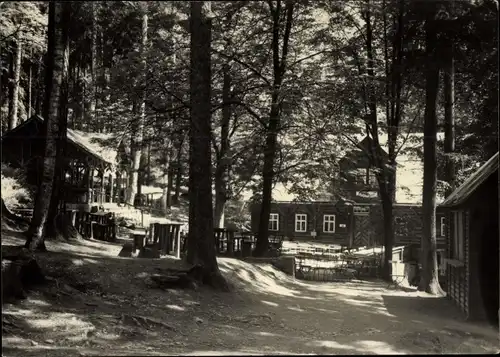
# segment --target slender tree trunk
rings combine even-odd
[[[173,205],[178,205],[179,203],[180,195],[180,191],[183,171],[182,170],[182,149],[184,142],[184,135],[180,141],[177,153],[175,173],[176,175],[175,179],[175,183],[174,196],[172,201]]]
[[[274,177],[274,164],[277,147],[277,139],[280,123],[281,107],[280,98],[281,87],[286,68],[287,55],[288,51],[288,44],[291,31],[294,7],[294,2],[287,2],[285,10],[286,14],[285,29],[283,37],[282,51],[280,60],[280,48],[279,41],[281,29],[280,23],[281,7],[281,0],[276,1],[276,8],[270,1],[271,13],[273,20],[273,38],[272,42],[273,60],[273,70],[274,80],[271,98],[271,108],[268,123],[264,153],[263,174],[263,186],[261,208],[259,218],[258,234],[254,256],[264,256],[268,250],[268,229],[270,212],[272,197],[272,188]]]
[[[149,141],[147,147],[147,159],[146,176],[147,174],[146,181],[146,185],[150,186],[152,182],[151,169],[151,141]]]
[[[31,58],[29,62],[28,79],[28,90],[27,109],[27,119],[31,118],[32,114],[32,67]]]
[[[437,117],[436,112],[439,87],[439,68],[437,54],[437,33],[436,22],[433,18],[435,14],[431,13],[425,22],[427,60],[426,65],[426,89],[424,123],[424,169],[423,192],[423,220],[422,255],[422,272],[419,290],[425,291],[432,294],[441,294],[443,293],[438,280],[438,274],[436,232],[436,200],[437,178],[437,157],[436,153],[437,131]]]
[[[37,67],[36,75],[37,81],[36,93],[35,106],[35,113],[40,115],[42,111],[42,100],[43,96],[42,85],[43,81],[42,76],[42,66],[43,56],[41,56],[38,62]]]
[[[59,114],[64,66],[64,44],[62,38],[63,18],[63,9],[64,3],[60,2],[49,2],[49,11],[48,48],[48,60],[46,71],[44,117],[43,131],[46,137],[41,182],[36,196],[33,217],[27,233],[27,240],[25,246],[31,250],[45,250],[44,237],[45,239],[45,224],[49,210],[53,186],[56,162],[57,150],[57,136],[60,130],[59,119]]]
[[[377,106],[377,100],[375,92],[375,72],[374,67],[375,63],[373,47],[373,33],[371,17],[371,7],[370,0],[365,0],[366,8],[363,13],[366,24],[366,40],[367,68],[366,72],[368,76],[367,84],[368,116],[367,127],[372,137],[370,151],[370,163],[379,169],[376,176],[378,183],[383,215],[384,237],[384,254],[383,271],[382,275],[385,280],[391,280],[391,271],[392,266],[389,262],[391,258],[394,239],[393,208],[395,185],[395,172],[391,169],[395,166],[393,160],[389,160],[389,162],[384,162],[380,152],[380,146],[378,129]],[[391,140],[396,137],[389,131],[389,146],[391,149]],[[388,118],[389,122],[392,119]]]
[[[444,144],[444,151],[446,155],[446,181],[449,185],[444,192],[446,197],[454,191],[455,187],[455,166],[454,161],[450,154],[453,154],[455,150],[455,130],[454,107],[454,45],[450,40],[447,54],[447,62],[444,71],[444,97],[445,101],[444,120],[444,129],[445,133]]]
[[[221,130],[221,139],[219,155],[215,175],[215,201],[214,226],[218,228],[224,228],[224,211],[227,198],[228,177],[229,155],[229,128],[231,116],[231,107],[230,103],[231,97],[231,78],[229,65],[225,64],[224,69],[223,92],[223,104]]]
[[[143,81],[142,82],[144,87],[140,109],[140,114],[136,125],[137,131],[133,134],[135,135],[132,156],[132,165],[129,185],[128,202],[132,206],[137,192],[136,190],[138,183],[138,176],[139,172],[143,137],[145,116],[146,112],[145,110],[146,88],[145,90],[147,73],[146,55],[148,36],[148,21],[147,4],[143,3],[142,28],[142,50]]]
[[[167,183],[167,187],[166,204],[167,208],[171,208],[172,206],[172,198],[173,184],[174,164],[171,160],[168,165]]]
[[[10,112],[9,123],[9,130],[15,128],[18,124],[19,95],[20,81],[21,68],[22,54],[22,42],[21,35],[18,35],[16,43],[14,74],[13,92],[12,99],[12,111]]]
[[[210,2],[191,2],[190,32],[191,36],[191,62],[190,85],[191,99],[190,154],[189,161],[190,165],[189,178],[189,226],[187,262],[194,265],[199,264],[203,268],[202,281],[216,288],[228,290],[227,283],[220,273],[216,258],[213,230],[212,189],[211,168],[211,60],[210,56],[211,48],[211,18],[207,16],[203,8],[207,5],[209,11]]]
[[[3,136],[4,129],[3,110],[4,99],[3,80],[3,69],[1,74],[0,72],[0,136]],[[3,56],[3,47],[1,43],[0,44],[0,68],[3,68],[3,60],[2,62]]]
[[[13,78],[12,79],[8,84],[8,121],[7,119],[8,130],[11,130],[13,128],[11,118],[13,117],[14,107],[14,85],[15,85],[14,81],[15,73],[14,75],[15,69],[14,63],[15,61],[14,56],[11,51],[8,56],[9,60],[9,78]]]
[[[89,109],[87,113],[87,119],[88,125],[94,126],[97,124],[96,111],[96,103],[97,97],[96,88],[97,84],[96,78],[97,50],[97,40],[96,9],[96,5],[93,1],[91,4],[92,25],[91,32],[91,69],[90,67],[91,82],[89,85],[89,99],[88,97],[89,105]],[[91,130],[95,130],[93,127]]]

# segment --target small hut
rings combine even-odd
[[[77,130],[68,129],[64,158],[65,174],[62,202],[68,206],[79,206],[89,210],[93,204],[101,205],[105,202],[112,202],[118,190],[114,188],[115,184],[113,179],[115,175],[117,151],[110,148],[109,142],[114,134],[88,133]],[[45,138],[43,134],[43,118],[35,115],[15,128],[5,133],[1,138],[2,154],[2,161],[15,168],[25,168],[30,185],[38,185],[43,165],[44,142]]]
[[[448,297],[459,306],[469,320],[488,320],[493,323],[498,323],[499,303],[499,209],[498,182],[499,154],[497,153],[474,173],[443,202],[442,206],[446,211],[448,225],[447,234],[447,289]]]

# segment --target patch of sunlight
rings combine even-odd
[[[265,304],[270,306],[277,307],[280,305],[278,304],[277,303],[264,300],[261,300],[261,302]]]
[[[388,317],[396,317],[396,316],[388,312],[385,307],[376,307],[375,309],[377,312],[378,313]]]
[[[259,332],[255,332],[253,333],[260,336],[275,337],[283,337],[283,335],[281,335],[273,333],[262,331],[257,331]]]
[[[117,340],[123,337],[118,334],[108,333],[99,332],[99,331],[95,333],[95,337],[103,340],[110,341]]]
[[[265,355],[268,354],[264,352],[258,353],[252,353],[236,351],[218,351],[214,350],[210,351],[195,351],[187,353],[183,353],[184,356],[221,356],[242,355]]]
[[[310,307],[310,309],[317,311],[323,312],[332,313],[338,314],[339,312],[340,311],[333,310],[329,310],[321,308],[314,307]]]
[[[344,297],[343,301],[347,302],[350,304],[358,306],[362,306],[366,307],[367,306],[372,307],[373,303],[374,302],[367,300],[369,301],[362,301],[353,299],[345,298]]]
[[[306,344],[307,346],[316,347],[321,347],[335,349],[351,350],[355,349],[354,347],[346,345],[344,345],[334,341],[322,340],[324,341],[318,340],[314,341],[311,341]]]
[[[16,316],[33,316],[34,312],[32,310],[24,309],[9,309],[8,314]],[[5,310],[2,312],[5,313]]]
[[[6,345],[20,345],[25,344],[31,342],[29,341],[31,340],[16,336],[2,336],[2,343]]]
[[[369,352],[377,354],[406,354],[409,352],[402,350],[395,350],[393,346],[381,341],[366,340],[364,341],[357,341],[353,344],[360,347],[364,352]]]
[[[187,306],[196,306],[200,305],[200,303],[196,301],[188,300],[183,300],[183,303]]]
[[[296,306],[288,306],[287,308],[290,310],[300,312],[304,312],[306,311],[299,307],[301,306],[298,305]]]
[[[30,325],[36,328],[53,328],[62,327],[74,329],[75,328],[95,328],[92,324],[79,319],[76,315],[68,313],[53,313],[47,318],[35,319],[31,319],[27,321]]]
[[[167,308],[172,310],[179,311],[185,311],[185,308],[178,305],[166,305]]]
[[[52,305],[47,302],[42,300],[29,298],[28,297],[27,302],[30,304],[38,306],[50,306]]]

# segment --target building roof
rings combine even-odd
[[[103,142],[112,140],[115,134],[91,133],[67,128],[67,140],[88,154],[98,160],[108,164],[115,165],[117,160],[117,151]],[[16,132],[34,122],[43,123],[44,119],[40,115],[35,115],[15,128],[5,133],[3,137],[15,135]]]
[[[498,170],[499,166],[499,154],[498,152],[492,157],[482,166],[473,174],[461,185],[446,198],[442,205],[446,207],[452,207],[457,206],[462,204],[478,189],[480,185],[484,182],[493,174]]]

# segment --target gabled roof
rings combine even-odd
[[[67,128],[67,137],[68,141],[98,160],[108,164],[115,165],[116,163],[117,151],[103,144],[103,142],[111,139],[115,134],[89,133]],[[44,120],[40,115],[35,115],[15,128],[5,133],[2,138],[13,135],[22,128],[27,126],[35,122],[41,124]]]
[[[452,207],[460,205],[466,201],[479,187],[485,181],[498,170],[499,166],[499,154],[498,152],[492,157],[482,166],[473,174],[461,185],[454,191],[449,195],[441,205],[447,207]]]

